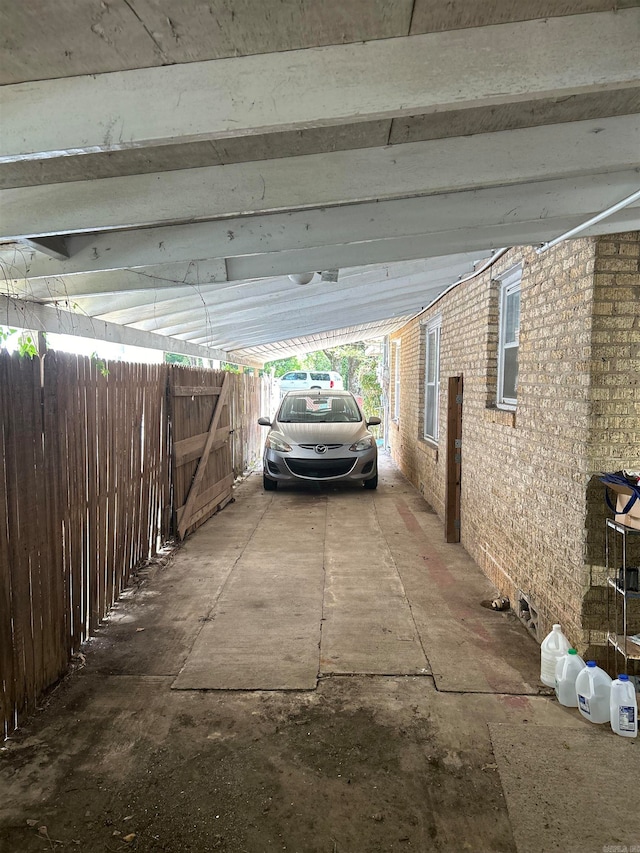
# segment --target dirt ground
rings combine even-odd
[[[159,679],[153,687],[131,678],[124,713],[117,698],[121,687],[84,673],[66,682],[49,705],[2,754],[2,778],[23,787],[24,802],[2,829],[3,851],[41,851],[48,848],[93,851],[246,851],[280,850],[331,853],[444,849],[479,850],[473,838],[483,838],[486,850],[511,851],[516,849],[488,737],[466,736],[464,744],[445,744],[428,707],[437,697],[428,679],[337,678],[325,680],[315,693],[224,694],[182,693],[165,702],[165,687]],[[75,727],[73,753],[68,752],[67,721],[72,717]]]
[[[444,546],[437,516],[397,473],[387,467],[378,492],[263,493],[256,476],[241,485],[237,500],[168,558],[145,569],[77,659],[69,676],[43,701],[42,706],[0,749],[0,850],[4,853],[47,851],[178,853],[262,853],[279,850],[301,853],[388,853],[400,851],[490,851],[602,853],[606,844],[628,851],[640,841],[640,811],[619,795],[621,778],[631,801],[640,789],[640,755],[636,741],[619,738],[562,707],[536,682],[539,648],[512,614],[491,612],[480,605],[491,589],[460,546]],[[307,653],[307,633],[299,650],[295,645],[301,620],[315,624],[317,683],[314,689],[175,689],[200,643],[199,660],[233,661],[232,673],[250,684],[260,670],[280,678],[279,664]],[[291,617],[267,596],[281,566],[301,579],[320,571],[320,593],[300,598]],[[286,562],[291,540],[272,533],[294,513],[310,535],[307,558]],[[268,566],[260,530],[271,536]],[[345,565],[342,535],[354,544]],[[288,663],[287,677],[303,675]],[[191,680],[208,676],[192,668]],[[292,637],[288,654],[281,638]]]

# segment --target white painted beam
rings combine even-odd
[[[561,98],[585,92],[600,92],[632,86],[640,79],[637,57],[640,17],[638,8],[520,22],[352,44],[166,66],[90,76],[38,81],[2,87],[3,130],[0,139],[0,162],[127,149],[189,141],[217,139],[422,114],[542,98]]]
[[[123,298],[127,305],[142,305],[187,293],[207,294],[211,292],[240,294],[257,285],[261,287],[273,281],[270,277],[226,282],[226,266],[222,259],[189,264],[163,265],[132,270],[112,270],[93,273],[81,273],[62,277],[26,278],[0,282],[0,292],[17,297],[40,302],[80,301],[83,308],[95,298],[116,297],[118,306],[123,306]],[[340,270],[340,281],[349,283],[354,277],[359,281],[365,276],[374,283],[381,277],[393,278],[427,268],[433,270],[449,268],[460,260],[460,255],[414,261],[345,269]],[[479,256],[477,252],[466,256],[470,262]],[[283,285],[290,286],[290,281],[278,276]],[[219,271],[219,278],[204,271]]]
[[[11,279],[0,280],[0,291],[32,300],[45,302],[74,301],[94,295],[109,295],[117,298],[124,293],[137,293],[142,304],[150,299],[149,291],[174,290],[189,290],[193,292],[226,282],[226,266],[223,259],[214,259],[210,261],[159,265],[134,270],[124,269],[85,273]],[[16,271],[16,264],[11,267]]]
[[[36,303],[13,299],[0,295],[0,316],[6,325],[33,330],[85,337],[117,343],[218,360],[228,360],[227,352],[148,332],[138,330]],[[246,362],[248,366],[261,366],[261,361]]]
[[[301,296],[300,287],[294,284],[286,277],[241,283],[235,283],[226,287],[219,284],[197,287],[173,288],[169,291],[162,290],[152,294],[136,292],[120,294],[115,298],[99,294],[78,299],[77,303],[82,311],[93,316],[100,316],[110,321],[126,323],[141,320],[158,321],[166,316],[177,317],[184,313],[202,312],[206,310],[221,315],[245,306],[253,306],[257,300],[275,305],[282,301],[294,302]]]
[[[438,232],[301,250],[236,258],[228,260],[229,278],[237,283],[242,280],[285,275],[290,273],[334,267],[345,268],[422,259],[462,252],[481,252],[488,248],[495,249],[505,245],[537,245],[576,225],[586,217],[566,215],[524,222],[462,228]],[[0,292],[27,298],[46,298],[46,289],[51,286],[52,301],[60,299],[82,300],[82,293],[88,293],[85,282],[81,286],[79,296],[72,298],[75,275],[58,278],[14,279],[0,280]],[[587,231],[584,236],[640,230],[640,207],[636,206],[622,211]],[[98,280],[90,292],[111,292],[118,299],[118,292],[113,286],[110,273],[108,283],[101,280],[103,273],[97,273]],[[81,278],[88,280],[92,274],[83,274]],[[12,275],[19,272],[14,265]]]
[[[4,209],[1,239],[8,241],[48,235],[68,234],[234,217],[273,212],[429,195],[620,171],[640,165],[640,114],[413,143],[387,147],[335,152],[212,167],[1,190],[0,203]],[[229,224],[223,232],[228,243],[235,241],[235,230]],[[73,240],[68,240],[68,250],[74,255]]]
[[[414,251],[427,235],[492,226],[537,222],[534,236],[529,240],[525,227],[518,231],[524,243],[552,238],[566,227],[559,220],[571,227],[628,195],[639,184],[640,170],[632,170],[533,182],[515,185],[407,199],[233,219],[220,222],[205,222],[104,234],[69,237],[67,243],[71,256],[66,262],[11,248],[0,252],[3,273],[7,280],[55,277],[115,269],[186,263],[199,259],[226,259],[227,279],[236,280],[375,263],[465,251],[465,246],[448,245],[438,252],[437,237],[426,245],[424,254]],[[384,256],[385,248],[376,251],[375,240],[389,241],[398,238],[416,243],[410,254]],[[510,238],[502,240],[496,232],[496,242],[475,242],[469,249],[514,244]],[[142,271],[157,277],[172,277],[160,269]],[[202,261],[196,261],[194,279]]]
[[[306,270],[321,269],[331,263],[339,268],[367,264],[372,264],[431,257],[449,253],[480,251],[508,246],[541,244],[551,237],[578,224],[581,220],[580,216],[564,216],[510,223],[461,227],[437,232],[322,248],[277,253],[255,257],[250,256],[230,259],[227,263],[230,279],[277,275]],[[640,230],[640,207],[633,207],[619,213],[586,232],[585,236]]]

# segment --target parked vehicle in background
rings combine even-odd
[[[376,489],[378,481],[376,440],[367,427],[380,424],[380,418],[365,419],[354,397],[349,391],[327,390],[289,391],[283,399],[273,421],[263,417],[258,419],[258,424],[270,427],[266,440],[263,458],[263,484],[265,490],[275,490],[280,482],[284,483],[317,481],[361,481],[366,489]]]
[[[278,381],[281,395],[289,391],[296,390],[331,389],[342,390],[344,386],[342,378],[340,374],[334,371],[318,371],[296,370],[285,373]]]

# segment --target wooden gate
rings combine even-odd
[[[174,530],[178,539],[183,539],[231,500],[234,479],[230,441],[231,432],[229,399],[231,376],[228,372],[204,370],[198,371],[173,367],[169,379],[169,396],[173,449],[173,484]]]

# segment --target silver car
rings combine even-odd
[[[263,484],[265,490],[276,490],[278,483],[351,481],[362,482],[367,489],[376,489],[378,481],[376,440],[367,427],[380,424],[380,418],[375,417],[366,421],[353,395],[349,391],[335,390],[289,391],[282,401],[273,422],[261,416],[257,423],[270,427],[266,440],[263,458]]]

